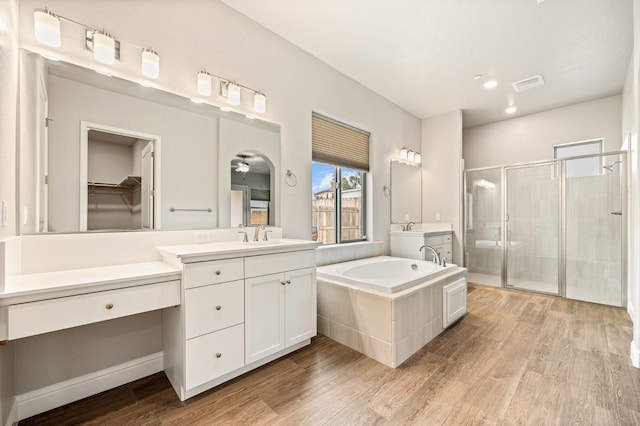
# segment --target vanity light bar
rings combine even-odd
[[[226,98],[229,105],[236,106],[241,104],[241,93],[243,88],[254,93],[254,112],[260,114],[266,113],[266,95],[254,89],[237,83],[228,79],[209,73],[205,69],[197,74],[197,90],[199,95],[206,96],[211,96],[211,81],[213,76],[220,81],[219,92],[219,96]],[[219,108],[223,111],[230,111],[229,107],[223,106]],[[247,115],[248,118],[256,118],[252,115]]]
[[[421,153],[411,150],[403,146],[400,150],[399,161],[404,163],[409,164],[417,165],[422,163],[422,157]]]
[[[36,40],[43,44],[53,47],[61,47],[61,34],[60,23],[63,21],[85,28],[85,48],[93,52],[95,59],[102,63],[109,64],[113,64],[120,59],[120,41],[115,38],[104,30],[99,31],[87,25],[63,16],[55,14],[46,8],[42,9],[39,8],[34,10],[34,28]],[[127,44],[141,51],[141,70],[142,74],[149,78],[159,78],[159,54],[155,51],[149,48],[145,48],[129,42]]]
[[[92,51],[96,60],[102,63],[111,65],[120,59],[121,50],[120,46],[121,42],[104,30],[97,30],[87,25],[63,16],[55,14],[47,9],[34,9],[34,19],[35,37],[39,42],[52,47],[61,47],[61,35],[60,22],[64,21],[84,28],[85,34],[85,49]],[[262,114],[266,112],[266,95],[259,91],[237,83],[230,79],[220,77],[203,70],[197,73],[197,93],[201,96],[212,96],[212,76],[220,80],[220,96],[225,97],[229,105],[236,106],[241,104],[241,93],[243,89],[253,92],[253,108],[255,113]],[[160,71],[160,58],[158,53],[152,49],[127,42],[125,43],[141,51],[141,72],[146,77],[155,79],[159,77]]]

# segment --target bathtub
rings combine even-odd
[[[393,368],[398,366],[466,313],[466,269],[452,265],[444,267],[420,260],[382,256],[317,267],[318,319],[318,332],[365,355]]]
[[[383,293],[396,293],[455,269],[457,265],[448,265],[444,267],[431,262],[386,256],[379,256],[342,263],[324,266],[317,269],[317,277],[322,278],[337,280],[350,285]]]

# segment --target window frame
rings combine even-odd
[[[346,167],[338,166],[320,161],[313,161],[311,162],[333,167],[334,170],[333,193],[335,209],[334,220],[334,236],[335,242],[331,243],[323,243],[323,246],[342,244],[346,244],[358,242],[367,241],[366,223],[367,195],[367,187],[366,183],[367,177],[367,172]],[[342,181],[343,169],[354,170],[360,173],[361,179],[361,197],[360,220],[361,237],[355,239],[343,240],[342,235]]]
[[[574,176],[566,176],[569,177],[579,177],[600,175],[604,173],[602,169],[603,159],[602,155],[604,152],[604,138],[596,138],[572,142],[553,145],[553,159],[556,161],[564,161],[566,166],[567,161],[580,160],[582,157],[587,158],[594,157],[599,155],[597,174],[590,174]],[[598,152],[589,154],[569,155],[571,156],[558,157],[558,151],[564,148],[569,148],[581,146],[585,146],[586,145],[598,145]],[[557,177],[556,167],[554,167],[553,178]]]

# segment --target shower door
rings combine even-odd
[[[625,172],[625,154],[610,154],[610,155],[586,157],[567,161],[566,184],[566,298],[624,307],[625,270],[624,266],[625,228],[625,211],[626,189]]]
[[[502,287],[502,225],[501,221],[502,201],[502,167],[465,171],[465,265],[468,270],[468,280],[472,282],[499,287]]]
[[[504,273],[506,287],[557,295],[560,294],[559,275],[560,233],[560,200],[561,184],[560,173],[561,165],[559,161],[526,166],[505,167],[506,187],[504,225],[505,233],[502,243],[507,247],[503,251],[505,258],[503,264],[507,266]]]

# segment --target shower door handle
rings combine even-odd
[[[613,215],[622,216],[622,211],[614,211],[610,213]]]

